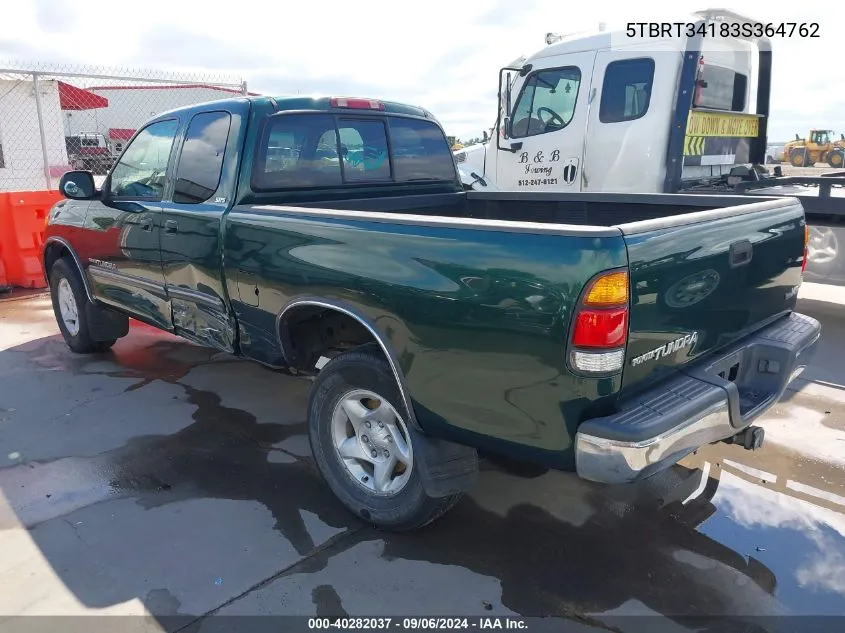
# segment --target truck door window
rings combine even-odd
[[[389,125],[394,166],[395,180],[400,181],[433,180],[455,180],[457,176],[453,157],[442,131],[437,125],[423,120],[389,117]]]
[[[611,123],[635,120],[645,115],[648,110],[653,83],[655,67],[654,60],[650,58],[640,58],[615,61],[608,64],[604,75],[599,113],[599,120],[603,123]]]
[[[163,194],[167,167],[178,124],[177,119],[155,122],[142,130],[128,147],[112,171],[109,190],[111,195],[119,197],[139,197],[147,199],[160,200]]]
[[[387,139],[384,121],[380,119],[376,120],[348,119],[341,118],[338,122],[338,131],[340,139],[340,151],[343,159],[344,173],[345,180],[349,182],[376,181],[385,181],[391,179],[391,169],[388,152]]]
[[[512,118],[511,137],[518,138],[553,132],[564,128],[570,123],[574,115],[581,79],[581,72],[576,66],[538,71],[529,75],[517,100]]]
[[[220,181],[224,156],[230,128],[231,116],[228,112],[204,112],[194,116],[189,124],[176,173],[176,180],[173,201],[179,203],[195,204],[205,202],[216,192]]]

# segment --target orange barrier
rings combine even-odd
[[[41,258],[44,240],[44,233],[47,216],[52,205],[63,197],[58,190],[11,192],[0,193],[0,288],[5,285],[27,288],[46,288]]]
[[[0,242],[0,292],[5,292],[11,289],[12,286],[8,282],[5,272],[5,267],[2,260],[2,245]]]

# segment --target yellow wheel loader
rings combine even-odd
[[[841,168],[845,162],[845,135],[841,135],[839,140],[832,140],[834,132],[830,130],[812,129],[806,139],[801,139],[797,133],[796,138],[785,145],[781,161],[790,163],[793,167],[807,167],[823,161],[834,168]]]

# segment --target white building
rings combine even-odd
[[[116,145],[115,149],[119,152],[122,147],[116,147],[128,139],[134,131],[150,118],[174,108],[232,97],[242,93],[237,90],[205,85],[180,85],[157,84],[153,85],[127,85],[90,87],[85,90],[108,100],[107,107],[81,111],[65,112],[67,135],[92,132],[102,134]]]
[[[206,85],[183,85],[169,84],[104,86],[82,89],[60,80],[42,78],[39,82],[49,171],[51,176],[51,187],[55,189],[62,174],[71,169],[67,137],[82,133],[99,133],[109,140],[112,154],[119,154],[126,142],[142,124],[155,115],[174,108],[232,97],[242,93],[238,90]],[[0,191],[42,190],[47,188],[39,127],[32,80],[27,78],[17,80],[0,79]]]
[[[47,188],[33,81],[29,79],[12,80],[2,79],[0,83],[0,191],[19,191],[42,190]],[[60,175],[69,169],[62,112],[62,98],[76,90],[59,80],[39,80],[39,88],[49,168],[53,179],[52,186],[56,188]]]

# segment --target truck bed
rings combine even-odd
[[[458,217],[511,222],[531,222],[580,226],[611,227],[650,220],[664,220],[668,223],[679,224],[697,220],[678,217],[710,210],[734,216],[738,211],[735,207],[771,202],[773,206],[783,206],[783,198],[743,195],[625,194],[562,194],[553,192],[466,192],[393,197],[334,200],[319,200],[296,204],[300,207],[410,214],[421,216]],[[715,213],[702,219],[709,219],[719,214]]]
[[[568,443],[582,420],[611,411],[620,401],[672,376],[677,370],[729,345],[785,315],[794,308],[801,275],[804,235],[803,209],[794,199],[661,195],[468,193],[302,202],[295,206],[244,204],[231,209],[224,226],[226,275],[248,354],[274,364],[275,318],[290,302],[315,297],[341,305],[368,320],[393,346],[421,422],[428,429],[456,430],[545,450],[555,459],[572,458]],[[599,271],[627,267],[630,277],[630,321],[623,374],[587,380],[571,374],[566,364],[569,318],[585,285]]]

